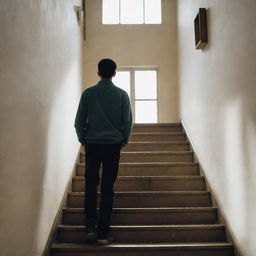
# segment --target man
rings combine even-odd
[[[75,121],[75,126],[78,138],[81,144],[85,146],[86,158],[85,181],[85,209],[86,215],[85,219],[86,229],[86,238],[89,243],[94,243],[97,238],[98,244],[108,244],[113,239],[109,237],[109,231],[110,221],[113,204],[114,191],[113,190],[114,183],[117,178],[121,148],[127,144],[131,132],[132,124],[132,115],[129,98],[125,91],[115,86],[112,82],[112,78],[116,73],[116,63],[110,59],[102,59],[98,64],[98,74],[101,79],[97,84],[87,89],[82,93]],[[99,216],[97,216],[97,186],[99,183],[99,171],[101,164],[103,168],[101,182],[101,194]]]

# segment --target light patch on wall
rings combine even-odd
[[[63,195],[59,189],[65,184],[66,184],[70,174],[70,169],[65,168],[71,164],[69,163],[74,163],[76,159],[71,159],[70,152],[75,152],[78,146],[74,144],[73,148],[69,147],[76,136],[74,126],[74,121],[77,107],[75,104],[69,104],[69,102],[80,94],[80,90],[76,87],[72,87],[73,84],[77,84],[80,80],[76,63],[73,63],[69,71],[66,75],[65,80],[56,95],[52,108],[51,115],[49,118],[49,124],[48,139],[47,143],[48,147],[46,151],[47,152],[45,171],[42,183],[43,185],[41,206],[40,211],[40,215],[38,218],[36,238],[38,248],[43,248],[45,241],[42,239],[43,235],[47,235],[51,227],[51,223],[47,223],[46,219],[54,219],[55,212],[48,210],[51,209],[56,209],[55,201],[60,201]],[[56,168],[58,172],[52,172]],[[65,136],[66,140],[62,140]],[[55,137],[55,141],[51,139]],[[50,196],[52,200],[48,200]]]
[[[246,220],[245,227],[247,236],[244,241],[245,244],[250,251],[250,255],[254,255],[255,253],[254,247],[255,241],[254,239],[249,239],[255,236],[256,224],[255,215],[256,217],[256,207],[255,203],[256,187],[256,159],[253,153],[256,147],[256,113],[255,108],[248,111],[250,108],[250,101],[247,97],[247,101],[243,103],[243,130],[242,134],[243,138],[243,143],[242,147],[245,160],[245,165],[244,172],[246,176],[246,191],[247,195],[245,208],[246,212]],[[245,116],[245,112],[250,113]],[[254,101],[253,96],[252,96],[251,100]]]
[[[241,120],[242,110],[241,101],[237,99],[230,102],[225,108],[225,140],[224,144],[225,148],[224,153],[225,164],[226,174],[225,172],[226,177],[224,177],[227,182],[225,182],[226,186],[224,190],[226,195],[226,209],[232,209],[232,211],[228,214],[232,217],[228,220],[232,223],[233,228],[240,231],[239,233],[240,239],[245,241],[247,233],[246,224],[245,226],[246,216],[246,187],[246,165],[244,160],[243,155],[244,154],[242,144],[243,146],[242,137],[242,128],[243,124]],[[241,160],[235,162],[234,159]]]

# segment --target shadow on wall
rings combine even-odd
[[[210,8],[206,8],[207,12],[207,32],[208,42],[204,48],[203,47],[202,51],[206,52],[210,50],[212,46],[212,22],[210,22],[211,20],[211,10]]]
[[[80,94],[80,44],[75,17],[70,19],[71,2],[65,5],[59,0],[59,5],[48,3],[48,8],[42,17],[40,3],[26,0],[29,5],[29,10],[26,4],[12,3],[0,4],[1,38],[5,38],[1,43],[0,105],[1,109],[1,183],[0,190],[2,207],[0,213],[1,226],[0,235],[0,247],[1,255],[10,256],[39,256],[43,249],[57,208],[56,202],[60,200],[66,184],[60,183],[66,181],[71,171],[77,148],[77,143],[74,130],[74,120]],[[15,13],[15,19],[12,18]],[[63,173],[63,177],[59,176]]]

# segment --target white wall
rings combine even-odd
[[[119,66],[125,67],[129,66],[142,66],[144,67],[159,66],[159,122],[173,122],[179,120],[178,111],[177,63],[177,33],[176,4],[176,0],[162,0],[163,18],[163,24],[159,25],[102,25],[102,0],[87,0],[86,4],[87,10],[86,23],[87,21],[87,41],[85,42],[84,61],[85,68],[84,71],[85,76],[84,85],[88,87],[97,83],[97,64],[100,59],[106,57],[113,58]]]
[[[256,223],[256,167],[256,106],[255,102],[256,92],[256,50],[255,46],[256,40],[255,20],[256,6],[255,0],[178,0],[178,9],[179,51],[179,75],[181,102],[180,100],[181,115],[197,152],[201,163],[223,209],[235,238],[245,256],[254,256],[256,249],[255,237]],[[209,45],[202,51],[195,50],[194,45],[193,22],[199,7],[204,7],[208,8]]]
[[[0,118],[1,125],[0,132],[1,140],[0,157],[0,207],[0,254],[6,256],[41,256],[66,185],[72,170],[79,145],[77,141],[73,125],[81,89],[81,52],[80,33],[71,1],[63,0],[46,0],[42,1],[28,0],[19,1],[15,0],[10,1],[0,0],[0,107],[1,111]]]

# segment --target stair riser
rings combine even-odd
[[[126,166],[119,166],[119,176],[139,176],[137,175],[145,176],[149,175],[158,176],[167,176],[165,175],[175,176],[197,175],[199,174],[199,170],[198,165],[193,165],[193,164],[190,166],[185,166],[187,165],[181,166],[161,166],[153,167],[155,166],[150,167],[146,166],[132,166],[134,167]],[[77,175],[80,176],[84,176],[85,170],[85,166],[81,166],[77,165]]]
[[[164,134],[158,133],[160,134],[133,134],[131,135],[129,140],[132,141],[187,141],[185,134]]]
[[[201,230],[193,229],[185,229],[174,229],[152,230],[142,230],[138,229],[130,230],[111,230],[109,235],[114,235],[116,243],[161,243],[169,242],[173,243],[178,242],[220,242],[225,240],[224,229],[199,229]],[[81,243],[85,242],[85,230],[71,231],[59,229],[58,232],[58,241],[65,243]]]
[[[168,250],[169,249],[163,250],[155,249],[153,248],[149,250],[136,250],[136,247],[132,250],[130,249],[126,251],[122,251],[114,250],[113,251],[106,249],[103,251],[91,251],[86,253],[84,252],[58,252],[54,250],[52,250],[52,256],[234,256],[234,253],[232,248],[228,249],[197,249],[183,248]]]
[[[152,144],[144,145],[138,144],[140,145],[129,144],[125,147],[124,147],[122,151],[124,152],[131,151],[187,151],[189,150],[189,146],[187,145],[167,145],[163,144],[161,145],[157,144],[157,145]]]
[[[205,182],[205,181],[201,179],[191,180],[174,180],[162,179],[160,180],[157,179],[153,180],[117,180],[115,186],[115,190],[118,191],[201,191],[206,189]],[[85,190],[85,181],[83,180],[73,180],[72,189],[73,192],[84,192]]]
[[[161,142],[156,144],[154,143],[130,143],[123,148],[122,151],[123,152],[142,151],[189,151],[190,149],[189,144],[175,144],[163,143]],[[84,148],[83,149],[82,147],[81,152],[84,152]]]
[[[217,216],[216,211],[206,211],[208,212],[203,211],[193,212],[189,211],[179,212],[166,212],[162,211],[156,212],[135,212],[133,213],[117,212],[113,211],[111,224],[114,225],[160,225],[195,224],[213,224],[217,222]],[[84,218],[85,220],[85,215],[83,212],[79,213],[73,213],[63,212],[63,224],[68,225],[85,225]]]
[[[118,208],[141,207],[192,207],[196,206],[201,207],[206,207],[211,206],[211,200],[210,195],[206,194],[201,195],[152,195],[148,196],[140,195],[116,195],[114,201],[114,207]],[[73,208],[84,208],[84,196],[77,196],[69,195],[68,202],[68,207]]]
[[[146,162],[192,162],[194,161],[193,154],[188,154],[171,154],[165,155],[167,154],[160,155],[162,154],[157,155],[153,155],[149,154],[148,155],[132,154],[121,154],[120,161],[120,163],[127,163]],[[81,154],[80,157],[80,162],[83,163],[85,162],[85,158],[84,154]]]
[[[182,132],[182,127],[181,125],[179,126],[161,126],[163,127],[159,126],[158,127],[156,126],[150,126],[146,127],[140,126],[134,126],[132,130],[133,134],[135,132]]]

